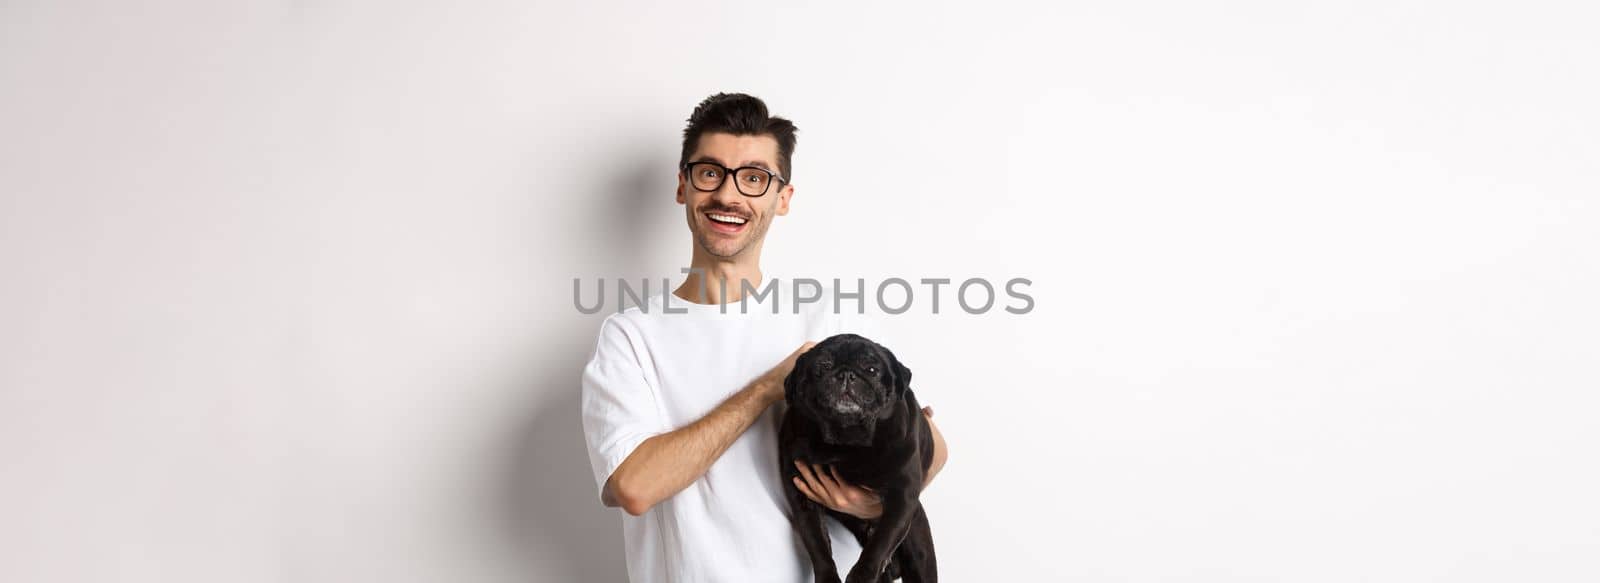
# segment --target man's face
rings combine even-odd
[[[793,186],[775,180],[764,195],[750,198],[738,191],[733,175],[727,177],[715,192],[703,192],[687,182],[684,172],[679,171],[676,201],[686,206],[688,224],[697,244],[714,258],[732,258],[748,251],[757,253],[773,217],[787,214]],[[737,135],[709,132],[701,136],[697,149],[687,162],[716,162],[733,169],[745,166],[757,166],[779,173],[777,140],[767,135]],[[712,219],[713,215],[720,217],[733,217],[732,221]],[[744,219],[744,224],[734,224],[740,219]]]

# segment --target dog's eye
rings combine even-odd
[[[877,369],[878,368],[869,366],[866,371],[870,374],[875,374],[877,373]]]
[[[817,368],[821,370],[826,370],[832,368],[833,362],[824,360],[817,363]]]

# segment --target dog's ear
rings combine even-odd
[[[808,350],[797,358],[794,366],[783,381],[785,399],[788,403],[793,404],[798,402],[798,391],[803,382],[803,377],[809,369],[809,357],[813,351]]]
[[[886,358],[893,373],[894,381],[895,399],[902,398],[910,389],[909,385],[912,374],[910,370],[901,363],[889,349],[880,345],[879,347],[882,353]]]

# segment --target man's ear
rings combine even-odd
[[[676,202],[680,204],[686,204],[685,191],[685,180],[682,169],[677,173],[678,185],[676,191]]]
[[[776,214],[780,216],[786,215],[789,210],[789,203],[794,191],[794,187],[786,183],[778,193],[779,198],[776,210]]]

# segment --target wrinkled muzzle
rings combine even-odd
[[[821,390],[817,391],[819,408],[829,412],[843,420],[865,419],[875,416],[875,412],[881,405],[882,394],[871,382],[858,376],[851,371],[837,371],[816,382]]]

